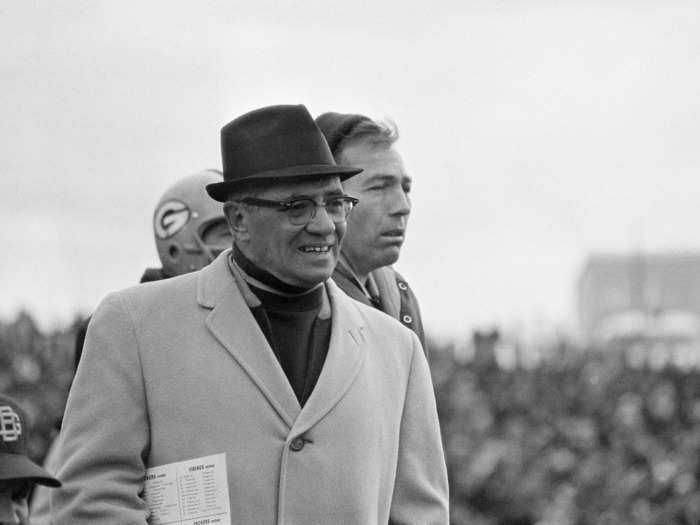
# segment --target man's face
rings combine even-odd
[[[292,225],[286,213],[274,209],[252,206],[245,206],[244,210],[248,241],[238,243],[245,255],[261,268],[269,272],[287,284],[305,288],[310,288],[328,279],[331,275],[337,263],[340,245],[346,230],[346,222],[332,222],[323,207],[318,207],[312,221],[305,225]],[[309,198],[319,203],[344,193],[338,177],[327,177],[317,181],[279,184],[265,190],[256,193],[255,198],[277,201],[286,201],[299,198]]]
[[[28,507],[27,498],[32,485],[31,483],[25,480],[0,480],[0,525],[24,525],[28,523]]]
[[[380,267],[392,264],[398,260],[401,247],[404,241],[411,205],[409,194],[412,180],[406,173],[402,158],[393,146],[375,145],[365,142],[357,142],[344,149],[339,159],[339,164],[361,168],[363,172],[350,178],[344,182],[344,188],[348,194],[361,200],[348,217],[348,230],[343,246],[343,252],[357,273],[362,277]]]

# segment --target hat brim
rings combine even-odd
[[[33,462],[26,456],[18,454],[8,453],[0,453],[0,480],[28,480],[38,484],[53,487],[60,487],[62,482],[52,476],[44,469]]]
[[[230,192],[252,181],[265,180],[279,182],[298,180],[303,180],[309,178],[316,178],[320,176],[337,176],[343,181],[363,171],[363,169],[337,165],[323,164],[315,165],[292,166],[287,168],[271,170],[258,173],[249,176],[222,182],[207,184],[206,189],[207,193],[214,199],[220,202],[225,202]]]

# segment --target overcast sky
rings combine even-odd
[[[571,324],[575,318],[575,282],[588,253],[642,250],[700,250],[700,146],[700,4],[696,0],[516,1],[389,2],[261,1],[48,1],[8,0],[0,4],[0,318],[9,318],[22,306],[50,325],[71,318],[76,311],[90,312],[107,292],[135,284],[146,266],[158,265],[150,224],[153,208],[163,190],[177,178],[206,167],[220,167],[219,128],[243,112],[269,104],[304,103],[314,115],[330,110],[393,117],[402,132],[399,148],[414,179],[413,210],[407,243],[397,266],[418,294],[429,332],[458,336],[474,325],[544,322]]]

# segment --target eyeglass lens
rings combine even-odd
[[[298,225],[303,225],[313,220],[316,214],[316,210],[317,206],[316,202],[310,199],[300,199],[288,204],[286,209],[288,217],[293,224]],[[330,220],[334,222],[341,222],[346,220],[348,214],[352,207],[352,202],[341,198],[330,200],[323,205]]]

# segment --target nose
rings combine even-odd
[[[328,235],[334,232],[336,228],[335,224],[331,219],[324,206],[317,206],[314,218],[306,225],[306,229],[309,233],[313,233],[319,235]]]
[[[398,187],[392,194],[390,206],[390,211],[391,215],[404,216],[409,216],[411,209],[411,203],[410,196],[402,187]]]

